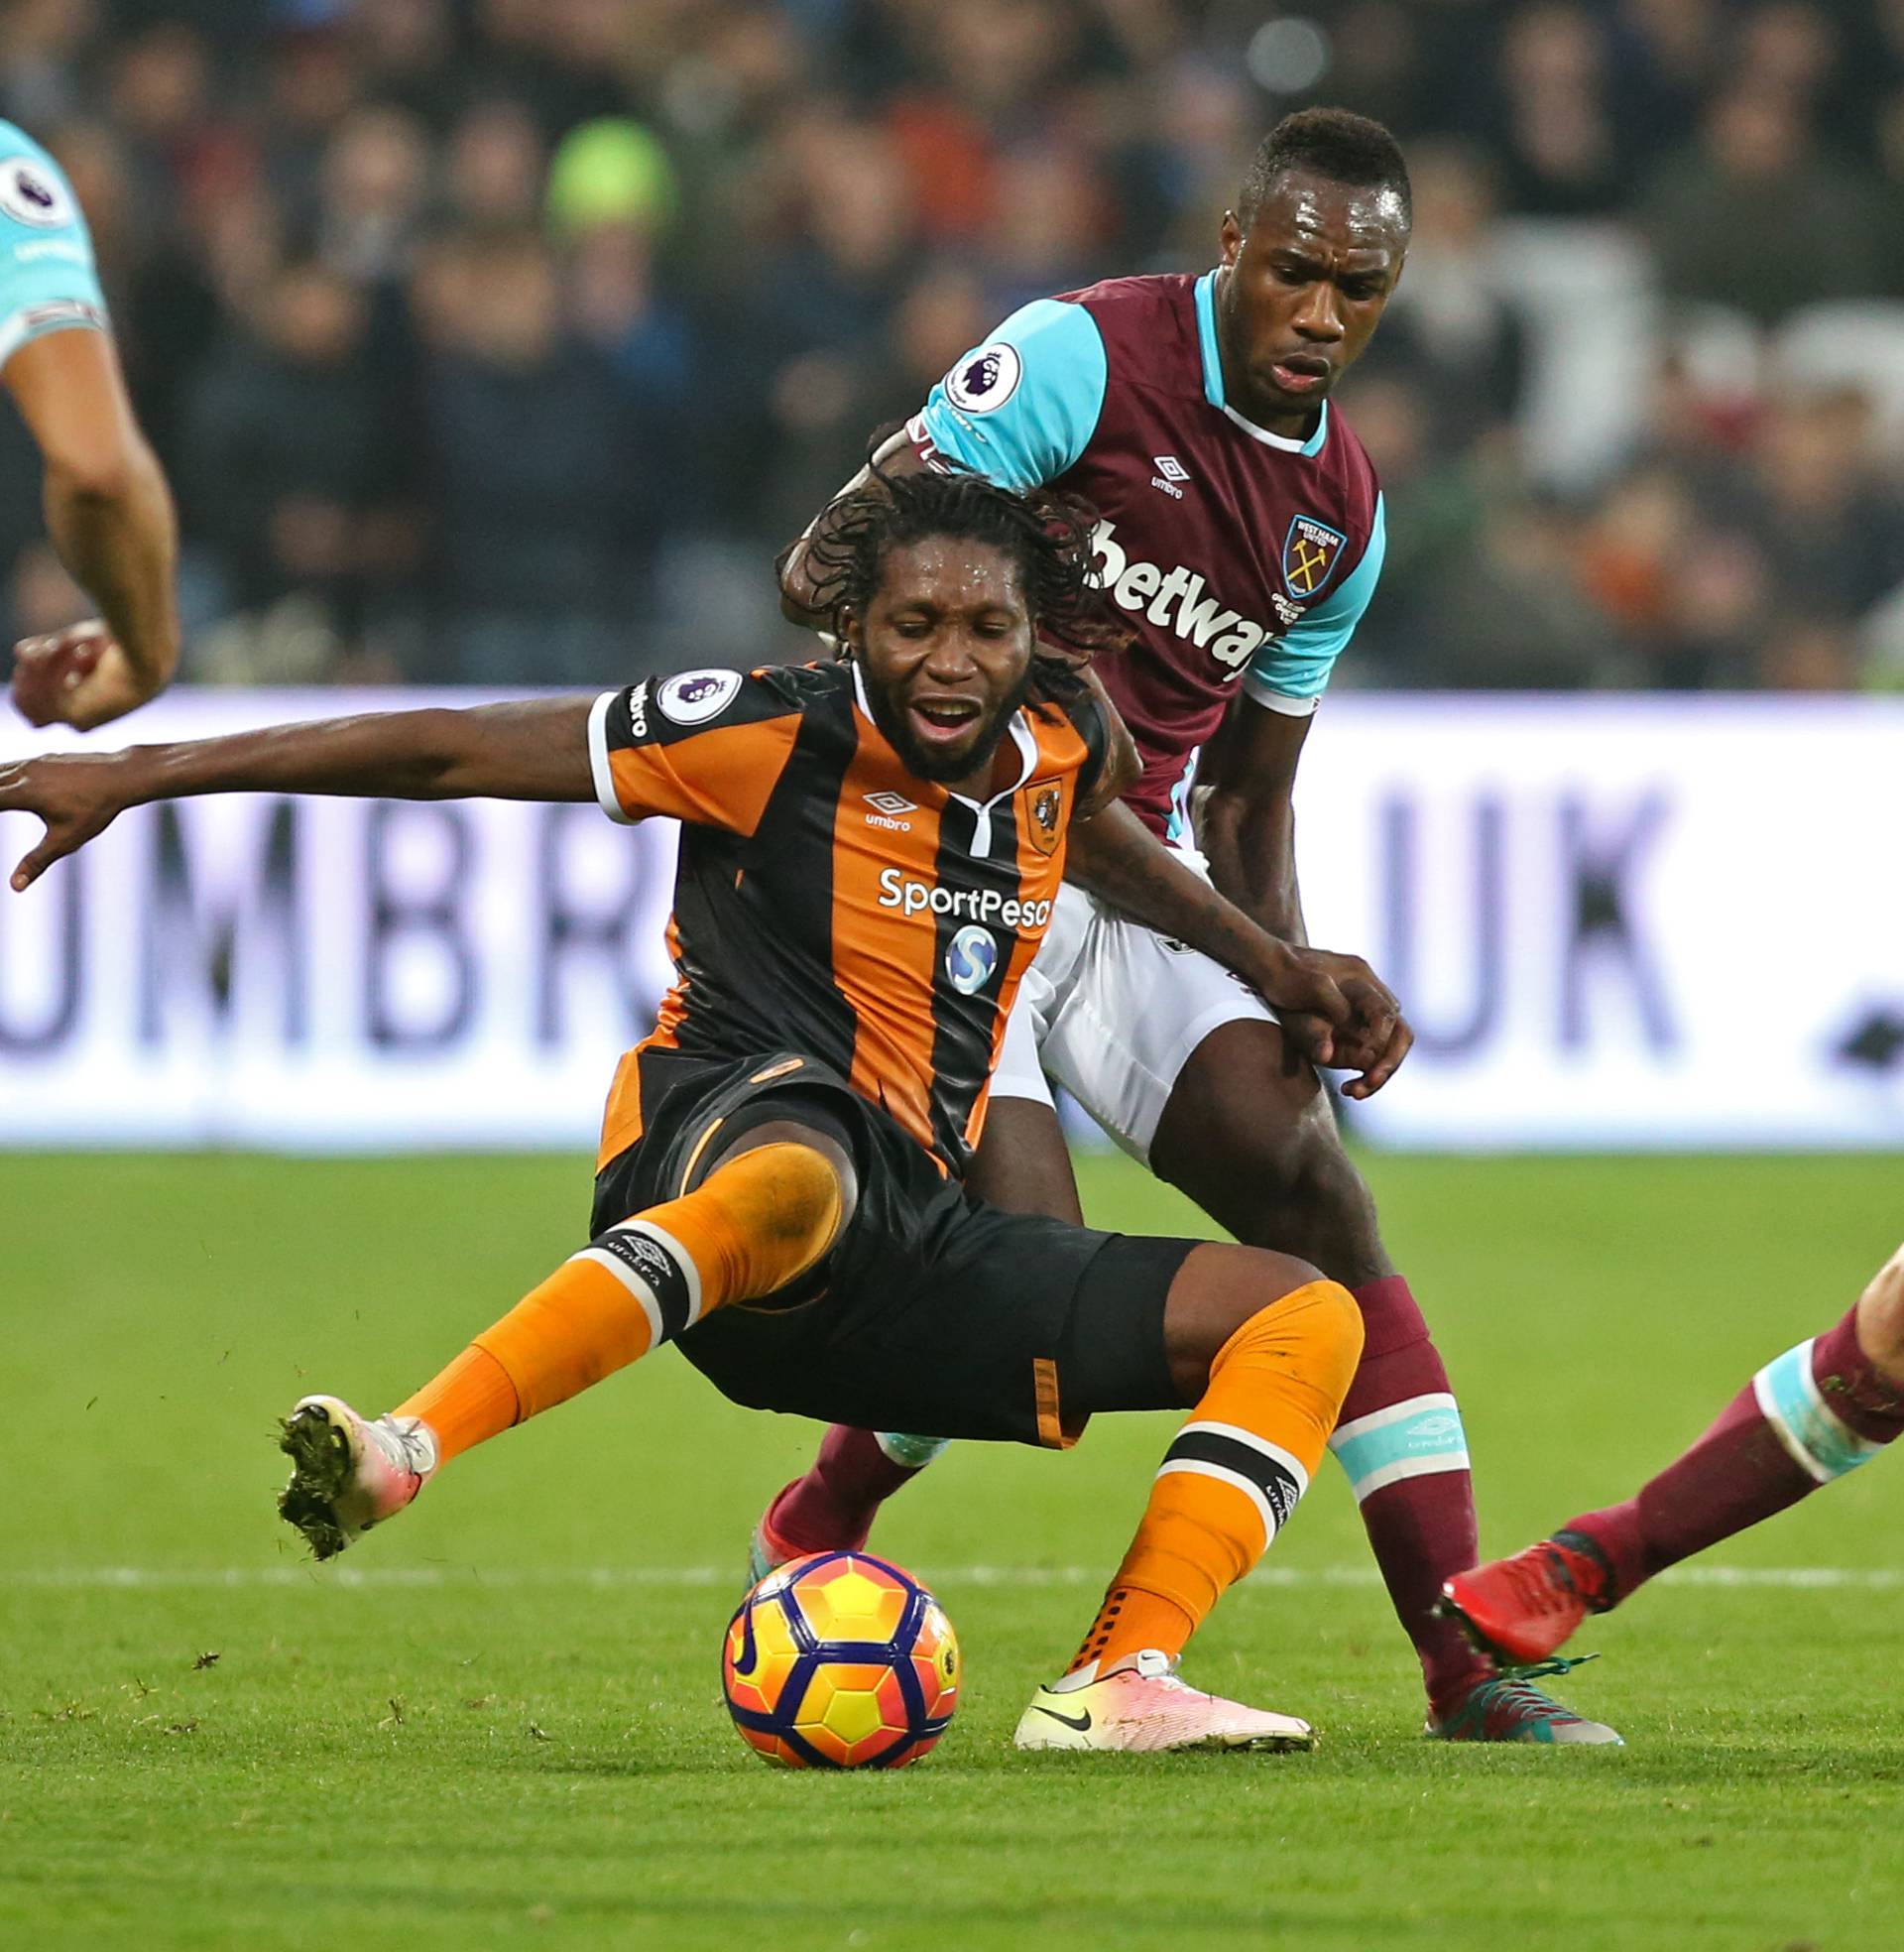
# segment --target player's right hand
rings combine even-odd
[[[144,704],[164,679],[145,674],[102,621],[92,618],[53,634],[20,640],[15,646],[11,697],[20,714],[38,728],[60,722],[90,731]]]
[[[9,884],[16,893],[27,889],[52,863],[72,853],[102,831],[134,798],[127,789],[125,755],[82,755],[48,756],[0,766],[0,811],[23,811],[39,815],[47,828],[39,843],[19,861]]]
[[[92,674],[111,639],[104,626],[95,619],[62,630],[18,641],[13,651],[12,698],[21,715],[36,728],[67,721],[70,695]]]

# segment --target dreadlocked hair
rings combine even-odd
[[[932,537],[995,547],[1014,562],[1036,636],[1027,697],[1034,703],[1069,703],[1085,689],[1079,671],[1098,652],[1123,646],[1130,636],[1109,605],[1094,558],[1091,537],[1097,513],[1079,498],[1041,491],[1022,497],[968,471],[939,471],[892,475],[874,461],[863,485],[834,504],[815,527],[804,557],[815,609],[843,644],[848,612],[864,616],[879,588],[889,552]]]

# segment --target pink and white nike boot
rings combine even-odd
[[[1317,1731],[1301,1719],[1256,1709],[1195,1690],[1177,1676],[1175,1660],[1159,1650],[1145,1649],[1125,1658],[1101,1675],[1090,1665],[1039,1689],[1018,1723],[1013,1740],[1019,1750],[1117,1751],[1146,1753],[1180,1750],[1307,1751],[1317,1747]]]

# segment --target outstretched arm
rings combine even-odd
[[[0,767],[0,810],[32,811],[47,823],[43,839],[19,862],[10,884],[25,890],[48,866],[95,837],[125,808],[155,800],[217,793],[264,792],[428,799],[480,796],[547,801],[589,801],[595,797],[588,749],[589,698],[566,698],[461,709],[435,708],[269,728],[215,739],[133,748],[111,755],[57,755]]]

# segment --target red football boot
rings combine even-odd
[[[1459,1620],[1475,1643],[1506,1663],[1525,1665],[1545,1660],[1567,1642],[1589,1614],[1606,1611],[1615,1601],[1606,1561],[1591,1541],[1579,1532],[1561,1532],[1512,1556],[1460,1573],[1444,1583],[1441,1611]]]

